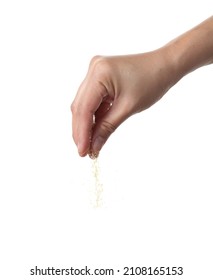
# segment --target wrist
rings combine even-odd
[[[174,80],[173,83],[175,83],[179,80],[184,76],[200,67],[213,63],[213,16],[202,23],[172,41],[163,47],[165,53],[168,61],[172,76]]]
[[[178,62],[178,58],[176,53],[174,53],[174,50],[172,45],[167,45],[155,51],[158,53],[159,57],[159,62],[161,66],[162,70],[162,74],[161,79],[163,79],[163,80],[165,91],[166,92],[178,82],[184,75]]]

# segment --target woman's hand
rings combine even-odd
[[[163,96],[172,85],[171,70],[167,56],[166,49],[163,48],[152,52],[142,54],[122,56],[104,57],[99,56],[92,58],[86,78],[82,83],[79,89],[75,99],[71,106],[73,116],[72,121],[73,133],[73,137],[78,149],[79,155],[84,156],[90,153],[97,155],[109,137],[122,122],[132,115],[141,111],[149,107]]]
[[[73,137],[78,149],[80,155],[84,156],[88,154],[97,155],[106,141],[119,125],[130,116],[149,107],[162,97],[168,90],[172,86],[185,75],[199,67],[213,63],[213,16],[182,35],[160,49],[147,53],[134,55],[107,57],[94,57],[90,64],[88,74],[79,89],[76,97],[71,107],[73,115]]]

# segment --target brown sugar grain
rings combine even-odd
[[[94,180],[95,188],[94,192],[95,196],[94,207],[97,208],[101,207],[103,202],[102,199],[103,190],[103,186],[100,180],[100,173],[98,161],[98,157],[96,154],[94,157],[90,157],[93,159],[92,166],[92,171]]]

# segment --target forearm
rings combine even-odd
[[[185,33],[172,41],[163,48],[166,52],[171,67],[172,79],[174,79],[174,83],[190,72],[202,66],[213,63],[213,16],[212,16],[194,28]]]

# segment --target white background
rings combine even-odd
[[[212,66],[202,68],[185,77],[159,102],[148,110],[127,120],[109,139],[99,158],[100,174],[104,190],[102,208],[94,208],[91,201],[92,167],[90,158],[79,158],[72,138],[70,105],[87,70],[90,59],[97,54],[109,55],[145,52],[161,46],[211,15],[213,4],[212,0],[192,1],[81,1],[0,1],[0,256],[0,279],[65,279],[61,277],[30,277],[30,269],[37,265],[42,268],[53,266],[57,268],[81,267],[121,269],[125,266],[184,266],[184,276],[168,277],[158,277],[158,279],[213,279],[212,260],[213,243],[212,216],[213,212],[212,195],[213,180],[212,171],[213,154],[212,113],[213,70]],[[126,276],[127,279],[141,279],[141,276]],[[111,279],[110,277],[89,277],[89,279]],[[120,272],[113,279],[125,279]],[[150,276],[142,279],[156,279]]]

